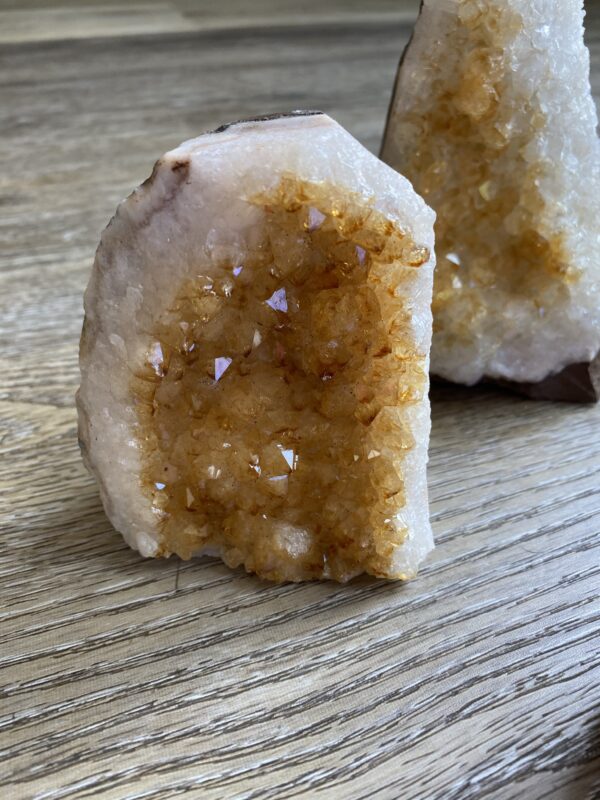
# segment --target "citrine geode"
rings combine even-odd
[[[147,556],[177,554],[184,558],[207,552],[273,581],[331,578],[344,581],[362,572],[390,578],[410,577],[432,545],[427,503],[426,467],[429,430],[428,379],[433,261],[433,214],[402,177],[376,159],[329,117],[315,113],[296,114],[241,122],[183,144],[159,160],[151,178],[122,204],[102,238],[86,298],[86,317],[81,347],[80,434],[86,461],[97,476],[108,515],[130,544]]]
[[[433,299],[434,331],[431,357],[432,373],[452,381],[470,384],[489,378],[519,388],[532,396],[569,400],[594,401],[600,392],[600,146],[596,132],[597,116],[589,84],[589,55],[583,40],[582,0],[425,0],[412,38],[400,64],[381,157],[405,175],[437,213],[436,236],[437,264]]]

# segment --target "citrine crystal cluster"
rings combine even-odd
[[[123,204],[103,237],[86,300],[86,321],[82,345],[83,382],[79,397],[81,438],[87,462],[98,476],[108,514],[130,543],[146,555],[218,554],[228,564],[276,581],[328,578],[344,581],[362,572],[390,578],[408,578],[431,547],[425,470],[429,429],[428,376],[433,258],[432,214],[403,179],[376,159],[327,116],[311,114],[239,123],[188,143],[161,159],[152,178]]]
[[[596,132],[597,116],[589,85],[589,56],[583,40],[582,0],[425,0],[411,42],[401,61],[381,157],[404,174],[437,213],[436,234],[437,263],[433,302],[434,328],[431,371],[450,380],[470,384],[487,377],[534,385],[560,373],[575,375],[572,390],[594,397],[594,369],[568,373],[572,365],[586,366],[593,362],[600,347],[600,146]],[[545,384],[560,390],[559,382]]]

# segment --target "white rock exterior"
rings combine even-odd
[[[406,346],[427,374],[431,329],[430,303],[433,278],[433,214],[404,178],[374,157],[332,119],[320,113],[299,113],[236,123],[189,141],[160,158],[151,178],[124,200],[102,236],[85,299],[85,320],[81,346],[81,386],[77,398],[80,440],[86,464],[98,480],[105,509],[116,529],[144,556],[168,555],[171,551],[161,532],[161,515],[141,486],[142,452],[139,436],[139,419],[131,389],[132,376],[149,369],[160,375],[164,354],[150,332],[158,319],[171,307],[182,286],[200,271],[211,278],[225,261],[242,264],[266,213],[251,198],[272,192],[284,176],[292,176],[314,186],[333,187],[408,233],[426,256],[418,269],[396,265],[399,270],[396,290],[410,296]],[[397,411],[415,445],[401,457],[406,501],[398,507],[394,524],[406,530],[404,541],[387,555],[385,575],[408,578],[433,545],[428,513],[426,469],[430,422],[426,384],[421,398]],[[280,537],[291,561],[311,546],[311,532]],[[239,561],[260,575],[260,569],[230,555],[213,539],[196,552],[223,556],[232,566]],[[291,566],[274,573],[263,570],[267,578],[300,580],[306,577],[302,569]],[[215,366],[215,382],[225,383],[234,370],[225,354]],[[287,311],[278,297],[276,291],[266,303],[280,313]],[[324,215],[311,211],[318,226]],[[319,577],[329,577],[326,565]],[[261,342],[255,334],[253,347]]]
[[[434,330],[431,360],[432,373],[453,381],[472,385],[485,377],[534,384],[577,364],[589,364],[600,350],[600,147],[597,135],[597,115],[589,83],[589,54],[584,42],[582,0],[424,0],[412,39],[401,61],[381,157],[408,177],[416,189],[437,212],[436,235],[437,265],[433,300]]]

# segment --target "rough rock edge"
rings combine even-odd
[[[395,73],[394,84],[387,111],[381,145],[379,149],[378,157],[387,164],[387,160],[384,157],[385,150],[387,143],[387,137],[393,110],[398,92],[399,82],[399,75],[409,49],[413,41],[415,32],[416,23],[422,12],[425,0],[421,0],[418,13],[408,41],[403,50]]]
[[[574,363],[566,366],[560,372],[550,375],[538,382],[521,382],[485,377],[474,386],[498,386],[502,387],[533,400],[538,400],[590,404],[600,402],[600,351],[591,362]],[[394,86],[388,107],[382,141],[378,157],[388,163],[384,157],[391,118],[398,92],[400,72],[414,37],[414,25],[410,37],[402,52],[395,75]],[[437,376],[432,374],[433,381],[450,385],[460,385]],[[425,0],[421,0],[415,24],[422,12]]]
[[[106,248],[105,237],[107,233],[122,217],[131,203],[138,203],[151,196],[153,183],[166,162],[162,156],[154,164],[151,174],[119,202],[115,211],[102,231],[99,244],[96,249],[89,280],[84,293],[84,316],[79,346],[78,360],[81,377],[83,363],[90,359],[94,339],[101,324],[96,315],[97,303],[96,283],[99,279],[97,272],[97,263]],[[113,527],[120,533],[131,548],[136,549],[145,557],[156,557],[161,554],[151,536],[146,534],[143,541],[137,540],[123,533],[121,526],[115,521],[119,514],[103,476],[90,450],[89,444],[92,440],[91,425],[91,417],[82,390],[82,382],[74,395],[78,418],[77,431],[78,444],[84,465],[97,484],[104,509]],[[153,216],[173,197],[188,177],[190,164],[189,159],[169,163],[173,182],[168,193],[158,198],[158,202],[149,210],[143,224],[148,225]]]
[[[317,110],[291,110],[293,111],[275,113],[240,119],[227,123],[221,125],[215,129],[199,135],[206,135],[220,133],[224,132],[230,128],[240,124],[271,121],[284,118],[312,116],[324,115],[324,112]]]

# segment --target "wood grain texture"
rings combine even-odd
[[[95,486],[83,468],[77,451],[73,397],[78,381],[77,345],[82,316],[81,301],[97,239],[119,199],[148,175],[155,157],[181,141],[231,118],[297,107],[319,107],[336,117],[373,150],[377,150],[398,56],[409,33],[417,2],[256,2],[63,2],[11,0],[0,4],[0,361],[0,593],[0,798],[107,798],[327,798],[429,800],[588,800],[600,796],[600,537],[600,409],[532,403],[509,395],[447,388],[433,391],[433,432],[429,478],[437,548],[416,581],[403,585],[360,579],[347,586],[325,584],[273,587],[207,559],[189,563],[144,560],[127,549],[102,512]],[[600,90],[600,16],[598,4],[588,5],[594,90]],[[50,24],[70,12],[76,17],[65,27]]]

